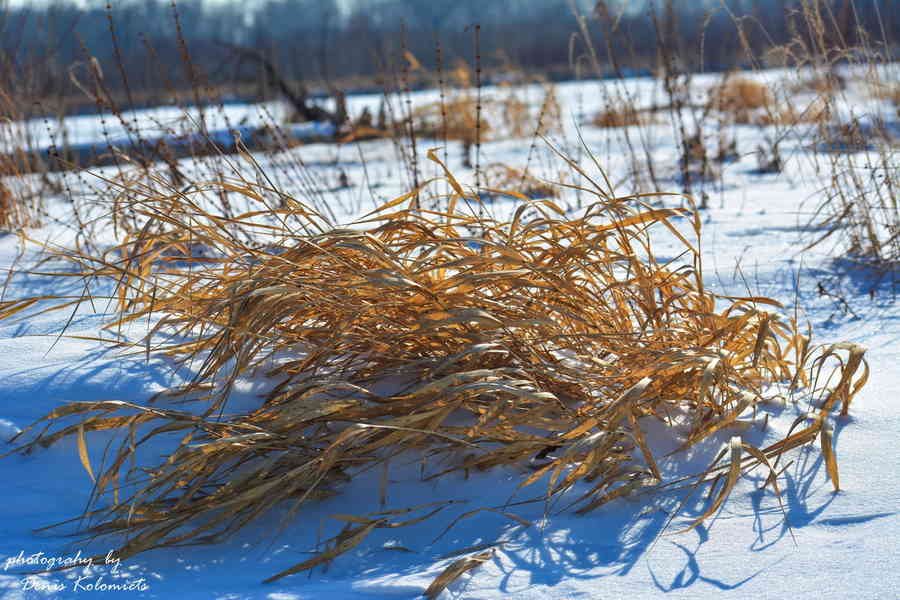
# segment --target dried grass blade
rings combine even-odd
[[[832,427],[826,423],[821,427],[820,434],[820,439],[822,452],[825,460],[826,468],[828,475],[832,482],[835,491],[840,491],[840,485],[838,468],[832,440],[833,436],[833,432]]]
[[[742,442],[739,437],[732,437],[730,443],[730,465],[728,474],[725,485],[712,505],[697,519],[679,533],[690,531],[695,528],[712,515],[720,508],[735,486],[739,478],[741,470]]]
[[[308,560],[302,562],[271,577],[266,579],[261,583],[271,583],[287,576],[314,568],[319,565],[330,561],[360,544],[375,528],[385,523],[387,519],[379,519],[356,528],[348,528],[338,535],[333,546],[327,550]]]
[[[493,557],[495,551],[493,548],[480,554],[463,558],[453,562],[438,575],[424,592],[424,594],[428,600],[434,600],[451,584],[464,574],[482,565]]]
[[[657,481],[661,481],[662,479],[657,463],[647,443],[644,435],[634,411],[632,411],[629,416],[634,437],[653,476]]]
[[[84,468],[94,483],[96,483],[96,478],[91,467],[85,437],[84,425],[80,423],[77,429],[77,442],[79,457]]]

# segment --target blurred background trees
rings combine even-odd
[[[200,72],[206,86],[244,85],[244,93],[266,94],[259,65],[228,52],[229,45],[251,48],[265,55],[284,77],[326,88],[341,79],[344,87],[378,87],[377,74],[397,72],[407,50],[427,69],[435,68],[438,39],[445,65],[473,58],[473,24],[480,24],[482,65],[487,79],[514,67],[560,80],[576,74],[570,57],[584,52],[571,36],[578,26],[576,12],[584,16],[602,65],[610,73],[649,73],[657,68],[661,42],[677,43],[686,70],[724,71],[771,58],[770,48],[792,42],[813,45],[817,35],[834,44],[866,42],[886,57],[900,54],[887,40],[897,40],[900,26],[896,0],[543,0],[178,0],[174,8],[171,0],[0,0],[0,76],[51,94],[73,93],[70,71],[95,56],[106,73],[106,86],[115,91],[127,86],[119,72],[129,73],[128,85],[135,91],[158,89],[164,80],[172,89],[181,89]],[[823,32],[810,31],[802,12],[813,7],[823,15]],[[182,56],[187,46],[196,74],[186,73]],[[746,44],[735,34],[740,23]]]

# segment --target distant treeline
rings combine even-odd
[[[798,56],[818,38],[838,48],[865,42],[885,56],[900,33],[898,0],[555,0],[271,0],[216,2],[193,0],[92,0],[81,4],[59,1],[9,6],[0,0],[0,78],[0,89],[25,85],[40,97],[74,93],[85,69],[102,70],[103,84],[111,90],[138,93],[165,88],[184,89],[192,83],[220,87],[235,84],[262,91],[265,71],[261,62],[237,47],[265,57],[284,78],[326,86],[335,81],[374,81],[377,74],[402,77],[408,51],[426,69],[433,71],[440,60],[448,70],[456,59],[475,63],[476,42],[485,76],[518,68],[558,78],[573,77],[581,66],[588,75],[654,71],[662,51],[675,51],[682,69],[722,71],[772,58],[771,47],[792,43]],[[597,51],[592,59],[578,32],[587,31]]]

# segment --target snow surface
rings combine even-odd
[[[851,407],[851,416],[834,423],[842,491],[833,494],[818,448],[798,451],[783,478],[785,514],[770,490],[758,491],[761,480],[743,479],[717,517],[688,533],[671,535],[701,510],[702,498],[688,503],[683,514],[665,527],[683,495],[642,496],[613,502],[586,516],[576,516],[555,504],[548,513],[542,502],[507,507],[534,524],[528,528],[495,512],[482,512],[462,520],[441,537],[453,518],[480,507],[501,507],[542,494],[540,484],[513,495],[522,474],[510,468],[421,482],[417,457],[390,463],[387,510],[454,499],[439,516],[408,528],[375,530],[360,546],[323,569],[264,585],[260,581],[311,556],[310,552],[341,527],[330,515],[379,511],[376,493],[381,472],[355,475],[339,497],[309,507],[302,517],[286,524],[273,514],[221,545],[152,551],[126,561],[37,575],[17,558],[54,559],[108,552],[114,541],[85,542],[70,536],[75,525],[47,531],[36,530],[78,515],[90,498],[92,484],[80,463],[74,440],[0,460],[3,495],[0,513],[0,599],[89,597],[302,600],[417,598],[459,550],[494,547],[494,558],[450,586],[441,600],[645,598],[881,598],[900,598],[900,402],[900,308],[894,276],[874,273],[840,256],[837,241],[804,251],[814,232],[810,225],[826,174],[815,172],[818,161],[801,131],[786,136],[782,150],[788,164],[783,174],[757,174],[753,151],[772,130],[746,126],[734,128],[742,158],[724,166],[721,182],[706,184],[710,208],[704,212],[702,251],[707,283],[720,293],[771,296],[811,323],[816,343],[851,341],[867,346],[872,376]],[[105,321],[104,303],[0,324],[0,438],[5,440],[64,402],[115,399],[140,401],[191,376],[162,360],[123,355],[98,342],[57,335],[71,316],[68,335],[98,336]],[[318,144],[257,158],[278,185],[301,196],[304,189],[286,165],[297,156],[325,182],[345,171],[353,186],[320,196],[343,221],[407,190],[409,177],[390,141],[375,141],[342,147]],[[550,139],[592,171],[576,131],[625,194],[631,191],[622,130],[601,130],[582,124],[605,103],[604,83],[588,82],[559,86],[566,132]],[[81,294],[81,284],[19,273],[3,290],[3,300],[40,294]],[[45,227],[29,232],[35,240],[73,244],[71,205],[64,199],[50,200]],[[762,412],[739,432],[758,444],[788,427],[804,405],[767,406],[768,429],[761,428]],[[672,166],[662,177],[676,192],[674,131],[663,122],[646,130],[657,164]],[[683,456],[676,455],[659,465],[669,474],[703,470],[734,429]],[[523,167],[530,152],[530,138],[484,143],[481,160]],[[40,252],[9,235],[0,238],[0,269],[32,265]],[[567,170],[542,143],[532,158],[531,170],[552,181]],[[101,139],[102,126],[94,116],[69,123],[79,140]],[[656,254],[677,259],[677,244],[663,229],[656,238]],[[134,119],[167,128],[179,115],[163,109]],[[459,178],[472,183],[457,144],[449,149],[450,166]],[[92,460],[99,461],[109,437],[95,432],[86,436]],[[59,175],[90,197],[91,175]],[[656,83],[642,79],[631,83],[632,93],[650,100]],[[260,392],[251,381],[239,390],[239,403],[251,404]],[[861,95],[845,107],[848,112],[880,109]],[[377,110],[378,97],[351,99],[351,113],[367,105]],[[818,290],[819,283],[845,298],[852,311]],[[499,214],[512,210],[511,202],[497,199],[489,208]],[[105,583],[127,583],[131,590],[101,591]],[[573,193],[561,200],[576,214],[579,198]],[[661,446],[673,443],[651,429],[647,436]],[[416,103],[437,99],[436,91],[415,95]],[[422,165],[423,176],[437,175],[437,165]],[[539,89],[531,89],[532,102],[539,101]],[[0,454],[13,448],[0,440]]]

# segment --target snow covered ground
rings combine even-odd
[[[541,494],[538,486],[514,493],[522,474],[507,469],[421,482],[416,457],[390,464],[387,510],[448,501],[439,516],[402,529],[376,529],[361,545],[323,569],[262,585],[262,580],[305,559],[342,526],[330,515],[359,513],[376,504],[381,472],[355,475],[339,497],[323,502],[287,524],[273,514],[224,544],[151,551],[136,558],[41,575],[24,574],[57,561],[105,553],[114,546],[109,540],[84,541],[70,536],[78,523],[45,532],[38,529],[77,516],[90,499],[92,484],[81,465],[74,438],[47,449],[0,459],[0,599],[91,597],[290,600],[418,598],[438,573],[459,556],[493,549],[492,558],[445,590],[441,599],[697,598],[718,595],[735,598],[900,598],[900,403],[900,307],[894,275],[873,272],[839,255],[837,240],[804,250],[817,233],[810,223],[828,173],[817,172],[818,161],[802,128],[785,134],[782,150],[787,166],[782,174],[758,174],[755,147],[777,131],[751,126],[728,126],[737,139],[740,159],[723,165],[721,181],[704,184],[710,203],[703,216],[702,251],[707,284],[726,295],[768,295],[811,324],[815,343],[851,341],[867,346],[872,378],[835,429],[842,491],[833,493],[818,447],[800,450],[783,476],[784,513],[770,490],[760,491],[761,480],[743,480],[717,516],[689,533],[675,534],[704,503],[696,498],[669,524],[684,492],[622,499],[582,517],[541,502],[513,505]],[[191,376],[160,359],[125,356],[94,340],[105,321],[103,301],[68,311],[0,323],[0,438],[5,439],[65,402],[102,399],[140,401]],[[391,141],[375,141],[341,147],[318,144],[256,158],[278,186],[301,196],[305,189],[287,165],[298,156],[322,182],[337,181],[343,171],[352,185],[320,195],[342,222],[408,190],[408,175]],[[602,130],[583,124],[605,101],[601,83],[587,82],[559,86],[565,132],[550,137],[561,149],[595,172],[583,150],[587,146],[624,194],[630,191],[629,162],[622,130]],[[806,406],[789,403],[767,408],[768,426],[760,414],[739,432],[724,432],[687,457],[678,454],[659,466],[669,474],[701,471],[728,437],[739,433],[759,442],[787,429]],[[19,272],[3,290],[3,299],[46,294],[81,294],[83,284]],[[59,198],[50,200],[44,227],[29,232],[33,239],[67,245],[74,243],[70,202]],[[670,123],[647,127],[652,155],[669,170],[657,175],[678,192],[676,139]],[[490,141],[482,146],[481,165],[498,161],[521,169],[529,158],[531,139]],[[0,269],[28,268],[39,255],[37,246],[0,236]],[[540,142],[530,165],[533,172],[553,181],[568,169]],[[472,183],[472,172],[462,167],[458,143],[449,148],[450,167],[459,178]],[[484,511],[462,519],[444,533],[453,519],[483,506],[506,510],[531,522],[531,527],[497,512]],[[858,114],[884,109],[861,94],[845,108]],[[92,461],[100,461],[108,437],[91,433],[87,438]],[[675,254],[676,242],[663,231],[655,238],[657,255]],[[78,139],[90,141],[100,126],[95,122],[75,124]],[[250,404],[260,391],[249,382],[238,391],[238,402]],[[636,80],[633,93],[649,97],[654,83]],[[352,99],[351,113],[364,104],[377,109],[377,97]],[[149,125],[177,117],[163,111],[144,117]],[[575,213],[580,200],[573,191],[559,200]],[[499,213],[511,210],[511,202],[498,200],[488,208]],[[92,176],[60,175],[76,187]],[[425,178],[439,173],[435,164],[422,166]],[[416,96],[416,103],[437,98],[430,91]],[[671,443],[649,431],[653,444]],[[57,336],[71,316],[66,338]],[[713,145],[717,130],[706,128]],[[0,441],[0,454],[13,447]]]

